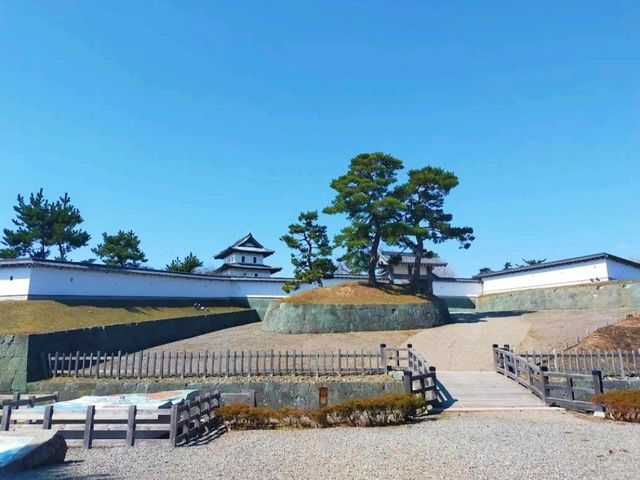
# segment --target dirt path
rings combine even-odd
[[[493,370],[493,364],[491,352],[491,344],[509,344],[516,350],[546,350],[574,345],[578,337],[586,337],[587,329],[591,331],[608,323],[614,323],[624,317],[629,310],[615,310],[555,310],[526,313],[508,312],[495,312],[454,314],[455,323],[435,328],[423,330],[407,340],[440,370]]]
[[[198,352],[196,351],[254,350],[292,350],[312,352],[328,352],[342,350],[364,350],[377,351],[381,342],[391,346],[404,345],[409,337],[413,337],[420,330],[337,333],[325,334],[282,334],[262,331],[260,322],[242,326],[230,328],[180,341],[167,344],[156,347],[150,350],[180,351],[184,350]]]

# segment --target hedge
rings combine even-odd
[[[604,407],[608,417],[617,420],[632,422],[640,422],[640,390],[622,390],[603,393],[594,396],[592,402],[596,405]]]
[[[245,404],[236,404],[224,405],[218,409],[217,414],[222,420],[234,428],[242,430],[283,428],[281,427],[306,428],[315,427],[320,428],[343,425],[354,426],[376,426],[395,425],[408,422],[416,417],[426,406],[426,401],[416,396],[404,393],[391,393],[383,396],[349,400],[335,405],[307,412],[294,408],[289,407],[278,409],[274,409],[266,407],[252,407]]]

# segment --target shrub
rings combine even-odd
[[[426,402],[421,398],[405,393],[398,393],[374,397],[348,400],[338,404],[309,412],[305,412],[299,409],[287,407],[278,410],[265,407],[252,407],[245,404],[236,404],[224,405],[218,409],[217,414],[222,420],[241,430],[258,429],[270,429],[280,427],[297,427],[304,428],[317,426],[321,428],[340,425],[361,426],[373,426],[394,425],[406,422],[416,417],[419,412],[426,407]]]
[[[596,405],[603,406],[606,410],[606,415],[615,420],[619,420],[631,422],[640,422],[640,390],[623,390],[619,391],[614,391],[596,395],[593,397],[592,402]]]
[[[426,408],[426,400],[410,394],[400,393],[393,393],[382,396],[348,400],[339,404],[321,409],[313,413],[313,420],[321,427],[333,425],[370,426],[394,425],[406,422],[414,418],[422,409]]]
[[[240,430],[265,429],[275,428],[280,418],[279,412],[273,409],[266,407],[254,407],[244,404],[230,404],[221,406],[217,411],[217,415],[225,422],[232,424],[236,428]]]

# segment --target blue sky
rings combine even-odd
[[[451,244],[437,248],[460,276],[474,275],[481,266],[497,267],[526,258],[555,259],[604,251],[639,259],[640,103],[640,4],[636,2],[448,2],[420,1],[118,2],[1,2],[0,16],[0,227],[9,226],[16,195],[43,188],[51,198],[68,192],[82,213],[94,247],[103,231],[136,230],[152,267],[162,267],[172,258],[193,251],[212,267],[214,254],[248,231],[277,252],[270,262],[291,272],[287,249],[278,239],[301,210],[322,209],[333,198],[329,180],[345,172],[350,158],[363,151],[384,151],[402,159],[409,169],[431,164],[455,171],[461,183],[447,203],[457,223],[474,227],[478,239],[468,251]],[[341,217],[323,217],[332,234],[345,222]],[[76,260],[92,256],[87,248],[73,253]]]

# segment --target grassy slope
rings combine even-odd
[[[577,346],[578,349],[597,349],[606,350],[619,349],[628,350],[640,348],[640,316],[629,316],[614,325],[605,326],[598,329],[593,332],[581,342]]]
[[[0,334],[11,334],[40,333],[88,327],[127,323],[141,322],[153,320],[244,310],[242,308],[231,306],[209,306],[208,310],[200,311],[195,309],[192,305],[178,304],[163,304],[148,302],[109,302],[86,304],[77,304],[43,300],[32,300],[28,301],[0,301]]]
[[[400,286],[380,285],[377,287],[373,287],[360,283],[347,283],[339,285],[311,290],[289,297],[283,301],[287,303],[298,304],[317,304],[340,305],[369,304],[373,305],[378,304],[394,304],[417,303],[428,301],[429,297],[410,292],[407,287]]]

